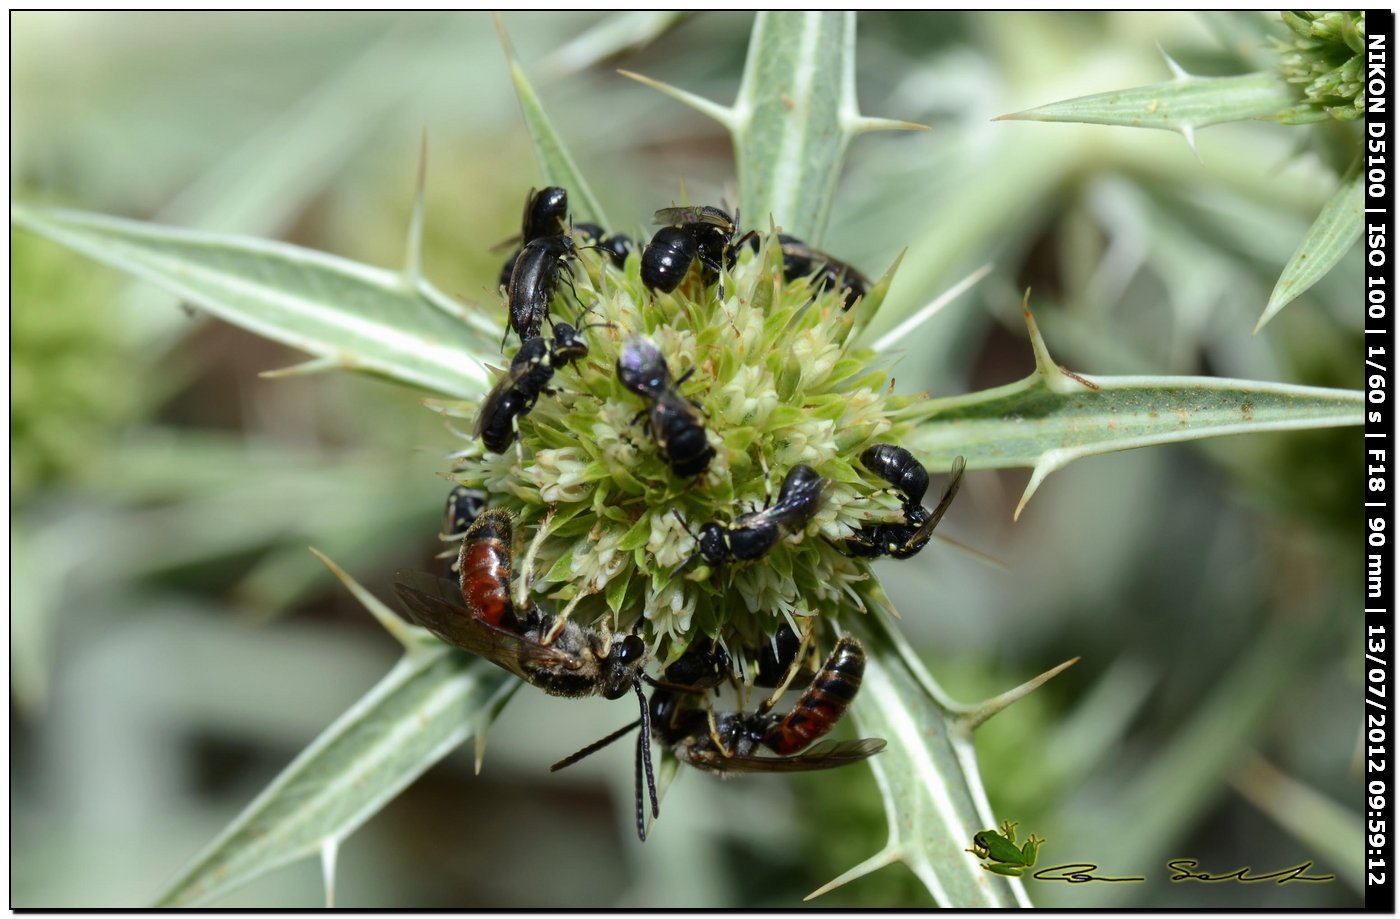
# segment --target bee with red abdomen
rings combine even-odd
[[[881,739],[828,742],[810,746],[831,730],[846,712],[859,689],[865,666],[865,653],[856,638],[841,637],[831,655],[791,711],[782,716],[769,710],[774,700],[767,701],[757,711],[718,713],[680,705],[680,697],[658,700],[661,691],[653,693],[651,710],[653,731],[658,742],[664,742],[681,761],[699,769],[719,773],[804,771],[831,768],[863,760],[885,748]],[[762,756],[760,747],[780,755]]]
[[[542,613],[537,607],[516,611],[511,598],[513,522],[510,513],[500,510],[486,510],[466,532],[459,556],[460,579],[455,582],[417,571],[398,572],[394,583],[412,621],[447,643],[480,656],[551,695],[569,697],[599,695],[612,701],[634,690],[639,700],[643,730],[649,733],[649,705],[642,688],[643,669],[648,657],[646,645],[635,633],[619,637]],[[648,744],[646,762],[648,785],[654,788]]]
[[[854,638],[842,637],[823,667],[789,713],[765,732],[760,742],[779,755],[790,755],[803,749],[828,732],[839,721],[851,704],[861,685],[865,666],[865,655],[859,643]]]
[[[790,772],[829,769],[861,761],[882,751],[887,743],[879,738],[812,743],[830,731],[844,714],[859,689],[865,665],[865,653],[856,638],[842,637],[818,674],[790,712],[783,716],[770,711],[774,698],[753,712],[714,712],[695,703],[701,690],[660,685],[653,691],[649,708],[650,730],[655,741],[668,747],[677,759],[698,769],[726,776],[740,772]],[[624,727],[553,765],[551,771],[563,769],[618,739],[637,726],[647,729],[645,718]],[[646,837],[641,781],[637,785],[637,833],[644,842]],[[645,755],[645,739],[639,736],[638,757]],[[798,665],[794,650],[788,666]],[[763,755],[762,747],[781,755]]]
[[[466,599],[474,618],[496,627],[518,629],[511,596],[512,522],[508,511],[489,510],[481,513],[464,536],[458,563],[461,594]]]

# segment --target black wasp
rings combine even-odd
[[[859,762],[885,749],[885,740],[872,738],[810,745],[830,731],[846,712],[861,685],[865,664],[865,653],[855,638],[843,637],[792,709],[784,715],[771,711],[778,697],[769,698],[755,712],[716,712],[696,704],[696,688],[658,688],[653,691],[649,708],[650,730],[655,741],[666,746],[678,760],[701,770],[726,776],[740,772],[788,772],[827,769]],[[550,771],[562,769],[616,740],[640,725],[646,731],[646,718],[629,725],[555,764]],[[637,778],[637,830],[643,842],[646,837],[640,763]],[[649,747],[639,735],[637,758]],[[655,816],[654,788],[650,788]],[[764,755],[764,749],[779,755]]]
[[[830,481],[809,466],[800,463],[790,469],[783,480],[777,500],[767,507],[741,515],[728,525],[712,522],[703,525],[698,536],[691,534],[697,543],[697,553],[712,567],[728,560],[750,561],[763,557],[784,537],[805,527],[817,511],[823,494]],[[677,511],[673,511],[686,529],[691,532]]]
[[[538,334],[525,339],[512,361],[508,371],[485,398],[479,411],[473,435],[480,436],[486,448],[493,453],[504,453],[518,436],[517,419],[531,410],[542,392],[546,392],[556,369],[587,356],[589,347],[580,335],[588,326],[577,329],[566,323],[556,323],[553,330],[554,338],[551,344]]]
[[[622,234],[610,234],[599,225],[590,223],[574,224],[573,231],[591,243],[593,247],[605,253],[617,269],[624,268],[627,256],[631,253],[634,244],[630,237]]]
[[[654,220],[664,227],[656,233],[643,252],[640,278],[649,290],[674,291],[688,273],[693,263],[698,259],[702,268],[702,282],[707,286],[720,281],[722,270],[733,268],[737,246],[756,235],[752,230],[735,244],[734,237],[738,231],[737,220],[721,209],[709,206],[669,207],[655,212]],[[718,292],[721,300],[724,296],[722,281]]]
[[[797,238],[784,234],[779,234],[778,239],[782,254],[784,279],[790,282],[796,279],[815,275],[819,291],[839,287],[844,293],[843,311],[849,309],[857,299],[868,292],[871,283],[864,275],[852,266],[808,245]]]
[[[511,548],[513,537],[511,514],[500,510],[485,510],[466,532],[459,555],[459,580],[454,582],[417,571],[398,572],[395,586],[411,620],[447,643],[481,656],[551,695],[566,697],[600,696],[613,701],[634,690],[639,700],[643,730],[649,730],[649,705],[642,688],[643,670],[648,656],[645,644],[638,635],[614,636],[567,621],[561,623],[532,605],[522,621],[511,601]],[[649,755],[645,763],[648,786],[654,788]]]
[[[693,373],[693,368],[673,384],[665,359],[655,344],[643,336],[632,336],[624,344],[619,354],[616,365],[619,380],[625,388],[643,398],[648,403],[642,414],[649,415],[650,429],[664,459],[677,476],[698,476],[704,473],[715,453],[707,438],[703,422],[695,405],[679,393],[678,387]]]
[[[566,231],[568,222],[568,192],[562,187],[550,186],[539,190],[531,189],[526,198],[521,221],[521,233],[518,239],[522,246],[538,238],[563,235]],[[519,248],[506,262],[501,271],[500,286],[509,287],[514,267],[524,250]],[[517,240],[510,240],[500,245],[509,245]]]
[[[931,538],[934,529],[947,511],[959,489],[965,468],[963,456],[956,457],[950,470],[950,479],[938,504],[932,512],[923,507],[922,501],[929,484],[929,476],[922,464],[906,449],[890,443],[876,443],[860,454],[863,465],[902,492],[904,498],[902,522],[867,524],[845,542],[846,549],[854,556],[865,557],[891,556],[897,559],[907,559],[921,551]]]

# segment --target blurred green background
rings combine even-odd
[[[314,544],[384,598],[396,567],[432,566],[451,436],[415,394],[357,376],[259,379],[299,357],[24,232],[11,233],[12,906],[142,906],[289,761],[391,666],[399,649],[305,549]],[[1003,571],[943,543],[883,571],[908,635],[943,684],[966,701],[997,693],[1075,655],[1082,662],[980,731],[977,749],[994,812],[1046,838],[1041,865],[1087,860],[1148,883],[1074,886],[1026,882],[1039,906],[1360,906],[1360,435],[1343,429],[1260,436],[1094,457],[1054,475],[1013,523],[1026,472],[971,474],[942,531],[1005,562]],[[1203,374],[1359,388],[1360,260],[1357,252],[1256,336],[1249,335],[1278,273],[1330,191],[1355,138],[1345,128],[1231,124],[1203,132],[1198,163],[1181,138],[1162,132],[989,120],[1035,104],[1166,79],[1158,42],[1192,73],[1233,74],[1268,65],[1264,36],[1283,32],[1266,14],[862,14],[857,79],[863,112],[931,124],[928,134],[880,135],[854,143],[824,248],[874,275],[910,247],[881,323],[913,310],[986,261],[993,275],[903,342],[899,387],[945,395],[1014,381],[1033,367],[1017,306],[1026,285],[1055,359],[1087,373]],[[281,239],[384,266],[400,260],[422,130],[429,138],[426,273],[456,298],[496,310],[497,242],[515,232],[523,193],[539,179],[488,15],[15,13],[13,20],[12,190],[16,199]],[[671,788],[652,839],[640,846],[632,833],[632,753],[625,743],[556,776],[546,766],[622,721],[615,706],[522,691],[493,731],[480,777],[463,749],[433,769],[342,845],[337,904],[362,907],[787,906],[884,844],[884,813],[868,769],[719,780],[687,773]],[[507,13],[505,22],[556,123],[622,230],[638,230],[685,185],[695,201],[737,200],[728,141],[718,126],[615,73],[622,66],[725,102],[737,91],[751,17]],[[1313,863],[1329,884],[1168,884],[1165,860],[1191,856],[1216,873]],[[318,865],[309,861],[256,880],[217,906],[317,906]],[[915,906],[931,902],[910,873],[896,865],[816,901],[821,906]]]

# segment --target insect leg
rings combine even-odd
[[[539,549],[549,532],[555,509],[552,505],[544,518],[537,526],[536,533],[525,554],[521,565],[517,598],[517,608],[523,612],[531,609],[530,594],[534,573],[534,563]]]
[[[581,600],[596,593],[596,590],[585,590],[577,594],[556,616],[549,630],[541,639],[541,644],[550,645],[555,641],[566,625],[569,617],[573,610]]]
[[[799,671],[813,633],[812,629],[808,628],[803,634],[798,647],[773,693],[761,703],[757,711],[760,715],[766,713],[772,709],[787,690],[796,675]]]

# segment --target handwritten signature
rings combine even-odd
[[[1195,870],[1200,864],[1197,859],[1176,859],[1166,862],[1172,873],[1169,878],[1172,882],[1193,881],[1204,883],[1217,883],[1229,881],[1248,883],[1271,881],[1280,884],[1296,881],[1311,882],[1325,882],[1335,880],[1335,875],[1311,876],[1305,873],[1314,866],[1311,861],[1265,874],[1254,874],[1252,868],[1243,867],[1229,873],[1217,875]],[[1147,878],[1135,876],[1127,877],[1106,876],[1095,874],[1100,868],[1097,864],[1085,862],[1063,864],[1037,870],[1032,876],[1035,880],[1064,882],[1069,884],[1135,882],[1142,882]]]
[[[1204,872],[1196,872],[1189,870],[1199,865],[1196,859],[1177,859],[1168,862],[1166,866],[1174,872],[1170,878],[1171,882],[1188,881],[1197,881],[1208,883],[1231,881],[1250,883],[1272,880],[1280,884],[1296,881],[1315,882],[1333,881],[1336,877],[1332,875],[1318,877],[1305,875],[1305,872],[1314,866],[1311,861],[1267,874],[1255,875],[1251,873],[1253,869],[1246,866],[1228,874],[1214,875]]]

